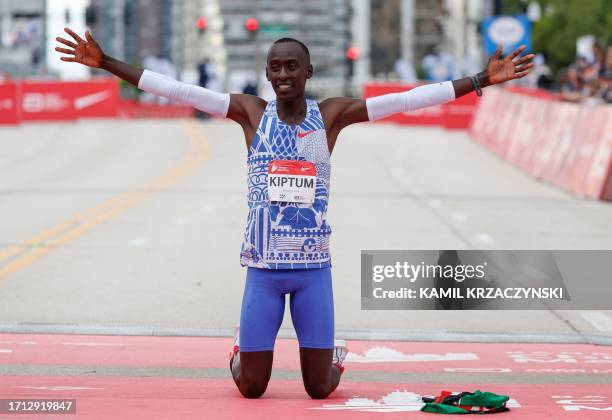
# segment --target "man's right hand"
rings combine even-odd
[[[69,28],[64,28],[65,32],[69,34],[76,42],[76,44],[69,40],[59,37],[56,38],[57,41],[71,48],[64,48],[56,47],[55,50],[62,53],[71,55],[67,57],[60,57],[60,60],[68,62],[76,62],[90,67],[99,68],[102,66],[104,59],[104,54],[101,48],[93,38],[90,32],[86,31],[85,36],[87,40],[82,39],[82,38]]]

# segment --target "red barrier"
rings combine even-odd
[[[544,116],[540,126],[534,133],[533,137],[525,140],[529,144],[526,158],[525,159],[528,172],[535,177],[539,177],[546,165],[547,157],[551,152],[549,147],[554,146],[554,136],[551,136],[552,128],[557,121],[554,107],[552,102],[548,102],[541,104],[544,108]]]
[[[608,105],[590,106],[556,101],[554,96],[540,92],[527,95],[522,91],[515,89],[509,90],[490,88],[486,93],[477,110],[470,128],[472,138],[506,160],[514,164],[535,177],[565,189],[577,195],[606,200],[612,200],[612,108]]]
[[[556,101],[560,99],[560,95],[541,89],[534,89],[517,86],[509,86],[504,88],[505,90],[513,93],[517,93],[535,98]]]
[[[592,164],[596,149],[603,133],[605,133],[606,116],[610,110],[605,107],[580,107],[573,129],[572,136],[574,140],[569,149],[562,168],[561,174],[559,175],[561,183],[567,186],[570,191],[577,194],[581,194],[585,189],[585,183]],[[608,116],[612,119],[612,114]]]
[[[437,106],[433,106],[412,112],[406,112],[393,115],[381,120],[384,121],[390,121],[407,125],[434,125],[452,129],[458,128],[463,129],[468,128],[477,106],[478,98],[474,92],[449,103]],[[384,94],[408,91],[418,86],[417,84],[407,85],[387,83],[382,84],[378,83],[373,83],[364,85],[363,97],[366,98],[383,95]]]
[[[592,163],[586,177],[585,183],[583,188],[586,195],[604,200],[612,200],[612,110],[609,105],[600,114],[602,119],[606,122],[601,131],[601,138],[598,143],[597,147],[594,151]]]
[[[500,97],[496,106],[506,108],[507,112],[498,114],[496,118],[497,122],[495,129],[495,132],[491,140],[492,146],[492,150],[501,157],[506,157],[512,139],[513,131],[517,126],[515,122],[516,117],[520,112],[523,104],[520,95],[514,94]]]
[[[17,124],[22,121],[69,121],[81,118],[111,118],[115,117],[132,118],[191,118],[195,116],[195,111],[191,106],[181,104],[167,105],[151,104],[119,99],[119,80],[112,78],[106,78],[79,82],[41,81],[18,81],[0,85],[0,124]]]
[[[18,101],[20,96],[18,86],[12,83],[10,84],[0,84],[0,124],[18,124],[20,120]]]
[[[125,100],[120,102],[117,112],[117,115],[123,118],[154,118],[158,119],[175,118],[193,118],[195,115],[195,109],[188,105],[174,104],[176,105],[162,105],[151,103],[143,103]]]
[[[14,124],[23,121],[73,120],[83,117],[89,118],[96,117],[114,117],[119,100],[119,86],[116,79],[102,79],[82,82],[39,81],[19,81],[0,85],[0,124],[10,123]]]
[[[64,93],[64,85],[56,82],[25,82],[21,84],[22,99],[20,102],[22,114],[21,119],[25,121],[58,120],[76,120],[76,114],[72,99]]]
[[[478,96],[474,93],[470,93],[459,98],[442,106],[444,112],[442,124],[446,129],[465,129],[469,128],[472,119],[476,110],[479,100]]]
[[[530,100],[521,95],[514,95],[519,105],[518,114],[518,118],[525,122],[524,124],[514,125],[509,140],[509,145],[505,154],[506,159],[519,166],[524,157],[528,146],[526,139],[532,138],[532,133],[537,129],[538,109],[544,108],[539,106],[540,100]]]
[[[54,120],[72,120],[82,117],[112,117],[116,115],[116,108],[119,96],[119,86],[117,81],[113,79],[106,79],[97,81],[77,82],[21,82],[22,94],[22,120],[27,121]]]
[[[555,112],[555,124],[552,126],[556,129],[550,133],[552,138],[550,140],[552,146],[550,150],[550,158],[542,174],[543,179],[562,188],[567,187],[561,181],[561,169],[572,143],[576,141],[572,136],[572,128],[574,126],[579,107],[577,105],[568,103],[553,103],[553,109]]]
[[[526,114],[523,119],[524,123],[517,126],[515,133],[515,144],[509,157],[512,162],[524,170],[530,173],[532,162],[532,157],[530,152],[532,145],[541,133],[546,133],[541,127],[545,127],[544,121],[548,116],[551,102],[540,99],[534,99],[524,98],[524,111]]]
[[[479,112],[476,112],[472,121],[471,129],[472,137],[477,141],[486,145],[490,143],[494,137],[496,129],[497,120],[493,117],[498,101],[502,100],[501,95],[501,90],[497,89],[487,89],[487,95],[484,95],[480,101],[478,107]]]

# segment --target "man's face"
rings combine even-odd
[[[270,81],[278,99],[283,100],[292,100],[304,96],[306,80],[310,78],[313,73],[313,69],[310,64],[308,56],[298,43],[292,42],[282,42],[271,47],[268,53],[266,72],[267,79]]]

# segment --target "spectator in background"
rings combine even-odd
[[[524,78],[525,84],[528,87],[533,89],[538,88],[547,90],[551,90],[553,86],[552,74],[551,70],[546,63],[544,54],[536,54],[534,60],[535,68],[529,75]]]
[[[582,74],[583,78],[587,83],[592,81],[598,78],[600,69],[604,68],[603,67],[603,52],[600,46],[596,42],[593,46],[593,60],[589,62],[583,61],[587,62],[582,70]]]
[[[451,79],[456,72],[454,58],[449,54],[445,52],[440,52],[437,54],[427,54],[422,60],[422,66],[426,73],[427,80],[435,82],[440,82],[446,80]]]
[[[584,86],[584,83],[580,73],[579,68],[575,63],[567,69],[565,74],[563,78],[562,89],[562,98],[567,101],[573,102],[577,102],[581,100]]]
[[[203,58],[203,60],[198,64],[199,86],[202,87],[206,88],[208,85],[210,77],[209,65],[209,61],[208,58]]]
[[[248,80],[242,90],[243,95],[244,94],[253,95],[257,96],[257,87],[256,83],[252,80]]]
[[[609,79],[612,77],[612,45],[607,48],[606,56],[605,65],[603,73],[603,77]]]
[[[575,62],[568,67],[562,77],[562,99],[571,102],[578,102],[587,101],[594,104],[605,102],[611,103],[612,55],[612,46],[605,49],[598,43],[594,43],[592,48],[593,54],[590,61],[581,56],[577,57]]]
[[[602,89],[601,96],[603,100],[607,103],[612,103],[612,46],[608,46],[605,57],[605,63],[601,72],[600,73],[600,79],[602,83]]]
[[[398,76],[401,82],[406,84],[410,84],[418,82],[418,78],[416,72],[412,63],[407,59],[403,58],[399,58],[394,64],[394,69]]]
[[[593,69],[596,71],[598,76],[601,76],[605,70],[606,66],[606,59],[604,50],[600,44],[594,42],[593,46],[594,62],[592,65]]]
[[[198,64],[198,86],[205,88],[208,86],[210,78],[210,67],[208,58],[204,57]],[[195,112],[196,117],[200,119],[207,119],[208,115],[201,111],[196,109]]]

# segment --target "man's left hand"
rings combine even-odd
[[[499,45],[495,54],[489,61],[486,69],[486,73],[488,77],[488,84],[492,85],[505,82],[509,80],[518,79],[526,76],[534,65],[532,61],[535,55],[531,54],[520,56],[521,52],[525,50],[526,46],[522,45],[513,52],[504,58],[501,58],[502,46]]]

